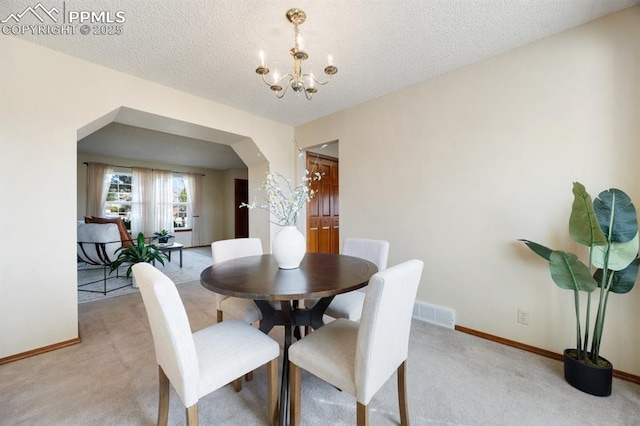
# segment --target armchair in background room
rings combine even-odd
[[[77,228],[77,256],[79,264],[79,271],[90,271],[98,269],[102,271],[102,278],[84,283],[78,283],[78,291],[90,292],[107,294],[109,292],[132,285],[130,283],[113,288],[107,289],[107,280],[111,278],[119,278],[118,274],[112,277],[108,276],[110,267],[117,257],[116,252],[121,246],[132,243],[129,236],[120,219],[120,223],[110,221],[99,223],[93,222],[92,218],[85,218],[86,223],[78,223]],[[85,287],[98,282],[103,282],[102,289],[98,290],[94,288],[90,289]],[[99,268],[86,268],[86,265],[96,266]],[[125,232],[126,236],[124,240],[121,229]],[[86,220],[89,219],[91,223]]]
[[[119,238],[122,242],[122,246],[129,247],[133,245],[133,239],[129,232],[126,228],[124,221],[121,217],[107,218],[92,216],[91,217],[85,216],[83,221],[86,223],[90,223],[105,224],[112,223],[117,225],[119,234]]]

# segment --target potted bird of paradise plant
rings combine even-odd
[[[576,347],[564,350],[564,376],[568,383],[580,390],[593,395],[608,396],[611,392],[613,365],[599,354],[610,293],[623,294],[629,292],[633,287],[637,278],[640,261],[638,257],[638,223],[636,210],[629,196],[619,189],[611,189],[601,192],[593,202],[582,183],[574,182],[573,187],[574,198],[569,223],[569,235],[578,243],[588,247],[588,264],[583,263],[576,254],[559,250],[554,250],[529,240],[521,240],[534,252],[549,262],[551,277],[558,287],[573,291],[576,322]],[[586,292],[586,311],[582,322],[580,292]],[[597,304],[591,302],[593,293],[597,294]],[[590,322],[595,307],[595,319],[592,326]]]

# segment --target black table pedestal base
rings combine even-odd
[[[288,425],[289,409],[289,362],[288,351],[293,339],[294,329],[296,335],[296,339],[301,339],[300,327],[310,326],[314,329],[318,329],[324,324],[322,319],[325,311],[335,296],[322,298],[310,309],[305,308],[299,309],[297,301],[281,301],[281,310],[277,310],[267,300],[254,300],[262,314],[262,321],[259,329],[267,335],[275,325],[280,325],[284,326],[284,339],[283,362],[281,383],[279,405],[279,425]]]

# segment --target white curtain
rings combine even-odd
[[[149,169],[133,168],[132,173],[132,188],[133,194],[132,199],[131,232],[134,239],[137,238],[138,233],[142,232],[145,236],[150,237],[154,231],[154,222],[152,214],[153,210],[152,200],[154,192],[153,170]]]
[[[173,172],[160,170],[153,170],[154,194],[154,198],[151,204],[153,215],[154,228],[152,232],[163,230],[173,231]]]
[[[89,216],[104,217],[104,212],[106,200],[106,196],[110,185],[111,178],[113,171],[113,167],[105,164],[94,163],[90,163],[87,165],[86,200],[86,215]]]
[[[184,174],[183,178],[187,195],[188,210],[191,214],[192,218],[191,222],[192,234],[192,245],[199,246],[203,244],[203,228],[200,217],[202,206],[202,196],[203,176],[198,174]]]

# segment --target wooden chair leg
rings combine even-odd
[[[198,410],[197,403],[187,408],[186,407],[187,425],[190,426],[198,426]]]
[[[217,310],[217,323],[221,323],[223,320],[223,311],[219,310]]]
[[[278,421],[278,358],[274,358],[267,365],[268,399],[268,411],[269,423],[271,426],[275,426]]]
[[[233,387],[236,392],[240,392],[242,389],[242,377],[236,379],[231,383],[233,383]]]
[[[166,426],[168,423],[169,401],[170,389],[170,383],[168,378],[160,366],[158,366],[159,374],[159,398],[158,411],[157,426]]]
[[[406,369],[406,360],[397,368],[397,378],[398,396],[400,416],[401,422],[401,426],[409,426],[409,414],[407,394]]]
[[[368,406],[357,402],[357,426],[369,426]]]
[[[296,365],[290,361],[290,368],[289,372],[290,378],[290,422],[291,426],[299,426],[301,423],[301,369]]]
[[[252,380],[253,378],[253,371],[246,373],[245,376],[245,380],[248,382]]]
[[[311,332],[311,326],[307,326],[309,325],[305,326],[305,336],[308,336]]]

